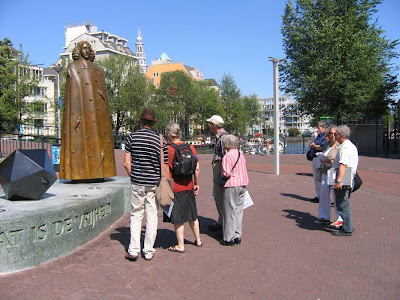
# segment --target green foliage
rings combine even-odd
[[[346,118],[355,118],[362,115],[379,116],[385,113],[387,109],[387,101],[396,91],[398,84],[396,75],[391,75],[390,59],[398,55],[394,50],[398,40],[392,42],[382,37],[383,31],[370,21],[377,5],[382,2],[378,0],[357,0],[353,1],[335,0],[297,0],[295,6],[290,0],[286,6],[282,29],[284,49],[287,57],[281,66],[281,80],[284,84],[285,91],[293,94],[299,103],[302,112],[318,117],[325,115],[336,115],[337,123]]]
[[[2,42],[0,39],[0,118],[1,126],[0,130],[9,131],[13,130],[17,121],[17,114],[14,103],[14,85],[16,80],[16,76],[14,70],[14,64],[11,50],[12,44],[9,39],[5,38]]]
[[[157,111],[157,115],[160,119],[159,126],[170,122],[175,122],[180,125],[182,133],[184,136],[188,135],[191,116],[195,113],[197,106],[197,98],[195,93],[193,80],[187,74],[182,71],[174,71],[162,73],[160,86],[157,92],[158,97],[156,102],[158,107]]]
[[[209,82],[205,81],[193,81],[191,77],[182,71],[167,72],[162,74],[160,88],[156,90],[156,95],[153,100],[152,103],[156,109],[159,121],[157,125],[160,129],[165,128],[166,123],[175,122],[181,125],[183,137],[188,137],[190,126],[197,133],[204,134],[208,129],[207,119],[211,116],[216,114],[222,116],[225,121],[225,127],[229,132],[241,135],[245,135],[246,127],[256,123],[259,116],[259,107],[256,95],[242,97],[240,91],[231,75],[224,75],[219,91],[211,87]]]
[[[288,128],[288,133],[289,137],[291,137],[300,136],[301,134],[300,130],[297,128],[290,128],[289,130]]]
[[[115,116],[115,120],[113,124],[115,130],[118,131],[121,127],[126,126],[133,130],[138,128],[138,117],[149,98],[150,94],[147,80],[144,75],[140,73],[139,68],[135,66],[132,58],[120,55],[115,56],[111,55],[103,60],[96,63],[103,67],[107,87],[111,113]]]
[[[225,74],[221,81],[221,101],[224,112],[221,116],[225,119],[225,127],[228,132],[239,135],[245,135],[247,126],[251,126],[255,124],[260,116],[260,109],[256,95],[246,96],[241,97],[241,92],[232,76],[229,74]]]
[[[34,76],[31,68],[32,66],[29,60],[29,56],[23,52],[21,44],[19,51],[15,50],[12,46],[12,42],[8,38],[4,38],[4,40],[0,42],[0,120],[3,130],[8,131],[16,130],[18,124],[22,123],[23,118],[28,117],[33,111],[33,106],[25,104],[25,97],[31,95],[34,90],[38,87],[39,78]]]
[[[223,115],[223,111],[222,104],[220,100],[218,91],[215,89],[210,87],[209,83],[205,81],[196,81],[194,85],[194,89],[197,100],[196,102],[197,104],[196,110],[194,113],[194,124],[200,124],[199,133],[203,135],[208,129],[208,125],[206,120],[211,116],[215,114],[219,115]]]

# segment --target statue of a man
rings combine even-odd
[[[60,168],[59,179],[75,180],[99,179],[116,175],[111,119],[108,99],[105,81],[103,73],[100,67],[93,63],[95,55],[89,43],[81,40],[75,48],[72,54],[74,61],[68,65],[67,73],[66,86],[62,126],[61,143]]]

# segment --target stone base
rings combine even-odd
[[[65,255],[99,235],[126,212],[130,211],[130,177],[113,177],[97,183],[72,183],[67,181],[57,182],[43,195],[41,200],[33,201],[10,201],[5,199],[4,191],[0,190],[0,274],[10,273],[30,268],[58,257]]]

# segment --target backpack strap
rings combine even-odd
[[[161,165],[160,163],[161,173],[161,178],[167,177],[165,176],[164,165],[164,157],[163,146],[164,146],[162,134],[161,133],[159,134],[160,140],[160,161]]]

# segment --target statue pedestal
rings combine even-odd
[[[43,195],[41,200],[15,201],[6,200],[4,192],[0,190],[0,274],[10,273],[30,268],[69,253],[97,236],[111,225],[126,212],[130,211],[130,177],[113,177],[97,183],[85,183],[57,182]]]

